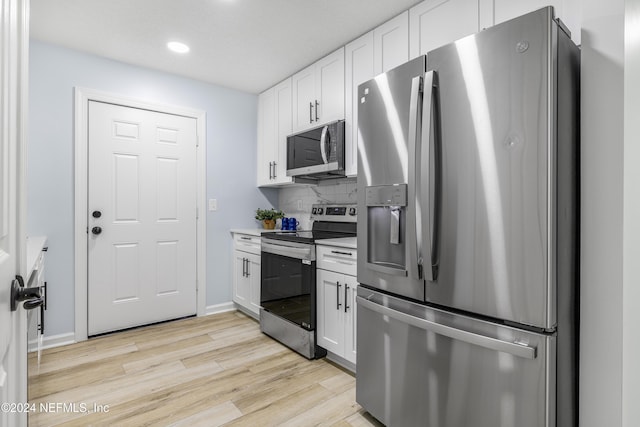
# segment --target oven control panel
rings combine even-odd
[[[342,205],[332,204],[316,204],[312,206],[311,219],[314,221],[324,221],[347,222],[357,222],[357,205],[353,204]]]

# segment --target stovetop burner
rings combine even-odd
[[[356,237],[357,222],[356,209],[354,205],[313,205],[311,218],[313,222],[311,230],[268,232],[262,234],[262,237],[268,239],[313,244],[316,240],[345,237]]]
[[[349,227],[343,227],[346,229],[337,231],[323,230],[299,231],[293,231],[273,232],[263,233],[262,237],[267,239],[306,243],[311,244],[318,240],[323,239],[346,237],[351,237],[355,236],[355,224],[345,224]],[[331,223],[335,225],[339,223]]]

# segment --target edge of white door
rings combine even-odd
[[[0,403],[10,406],[5,410],[0,411],[0,425],[21,427],[28,425],[27,413],[23,411],[12,411],[13,405],[27,402],[27,320],[26,311],[20,303],[14,312],[10,308],[12,282],[17,274],[26,279],[27,268],[26,257],[26,159],[28,128],[29,34],[29,10],[30,4],[28,0],[3,0],[0,10],[0,87],[0,124],[0,219]]]
[[[194,118],[197,123],[197,234],[196,240],[197,250],[196,268],[197,316],[206,315],[206,208],[206,138],[206,112],[183,107],[145,102],[123,96],[75,86],[75,105],[74,154],[75,169],[74,180],[74,227],[75,259],[75,342],[83,341],[88,339],[88,306],[87,299],[88,271],[87,267],[88,259],[87,236],[88,225],[87,221],[88,185],[88,101],[96,101],[115,104],[129,107]]]

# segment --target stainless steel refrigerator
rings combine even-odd
[[[562,23],[555,19],[553,8],[548,7],[493,27],[430,52],[359,86],[358,237],[357,354],[357,401],[376,418],[390,426],[465,427],[568,427],[577,425],[578,249],[578,176],[579,52]]]

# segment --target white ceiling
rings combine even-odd
[[[419,2],[421,0],[55,0],[31,0],[31,36],[35,39],[137,65],[160,70],[252,93],[260,92]],[[191,51],[183,56],[167,51],[166,42],[176,40],[190,45]]]

